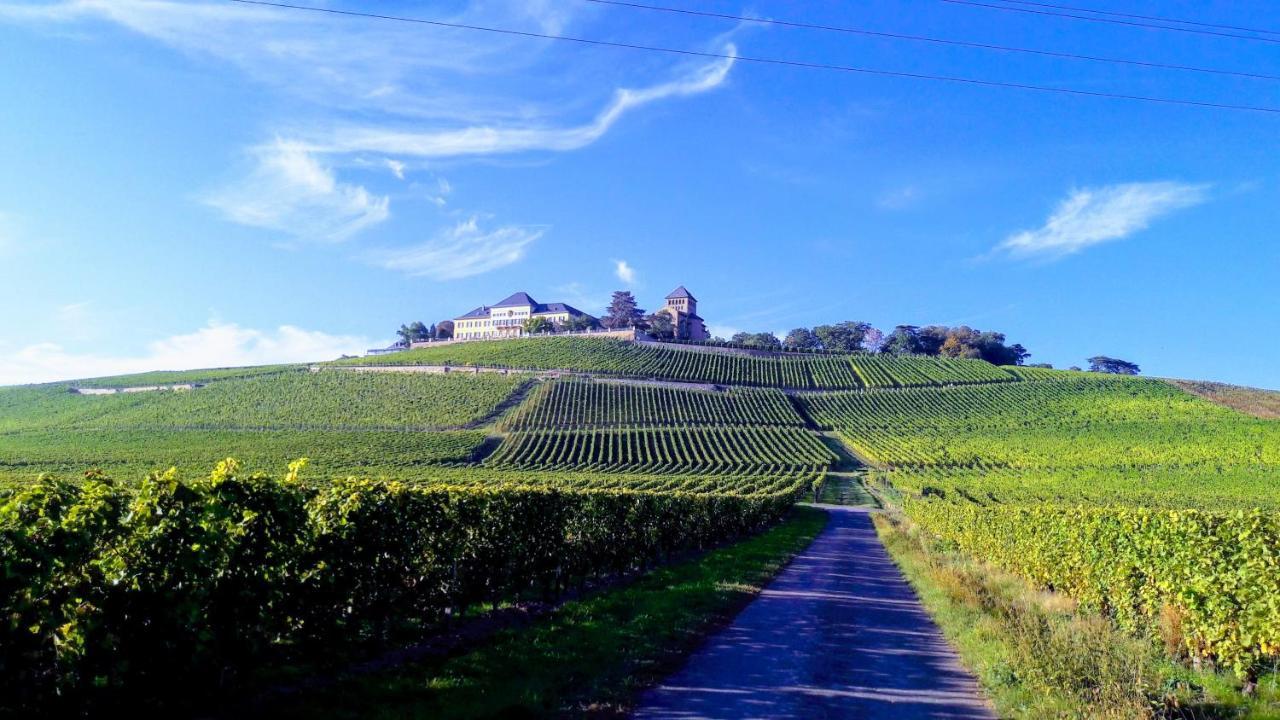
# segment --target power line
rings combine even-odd
[[[1106,57],[948,39],[871,30],[867,29],[745,16],[640,3],[621,0],[584,0],[591,3],[685,15],[763,24],[802,29],[836,32],[891,39],[912,41],[1017,53],[1021,53],[1068,59],[1127,65],[1268,80],[1280,80],[1280,75],[1274,75],[1127,59]]]
[[[1005,11],[1066,18],[1094,22],[1205,35],[1273,43],[1280,43],[1280,38],[1271,38],[1187,27],[1176,27],[1148,22],[1082,15],[1053,11],[993,4],[974,0],[939,0],[946,3]]]
[[[684,56],[719,59],[796,68],[914,79],[1082,96],[1208,108],[1280,114],[1280,107],[1256,106],[1151,96],[1146,96],[963,77],[878,69],[774,58],[767,58],[635,44],[450,22],[302,5],[266,0],[226,0],[236,3],[345,16],[411,23],[455,29],[478,31],[513,36],[570,42],[585,45],[655,52]]]
[[[1276,35],[1280,35],[1280,31],[1225,24],[1220,24],[1158,16],[1154,16],[1061,5],[1025,0],[999,0],[1002,2],[1063,10],[1076,11],[1111,16],[1197,26],[1202,27]]]

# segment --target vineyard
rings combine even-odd
[[[17,714],[59,715],[92,708],[123,692],[149,691],[173,703],[192,702],[225,689],[225,679],[265,669],[293,645],[314,648],[382,636],[398,624],[436,622],[476,604],[533,596],[554,598],[583,580],[646,567],[682,550],[701,548],[765,528],[789,508],[794,494],[705,494],[513,487],[472,488],[347,479],[309,490],[298,480],[298,463],[283,480],[243,473],[229,460],[206,477],[184,483],[171,473],[151,475],[135,493],[95,475],[78,484],[45,479],[0,500],[0,598],[7,618],[0,628],[0,711]]]
[[[1156,380],[1077,377],[1053,382],[1027,382],[958,387],[804,395],[801,400],[806,410],[821,426],[839,431],[853,449],[874,463],[894,467],[1033,468],[1147,467],[1272,465],[1280,464],[1280,424],[1250,418],[1196,398]]]
[[[266,365],[229,368],[222,368],[182,371],[157,371],[115,376],[109,376],[79,380],[72,383],[75,387],[90,388],[111,388],[206,383],[220,380],[249,378],[286,373],[298,373],[305,372],[306,368],[299,365]]]
[[[699,472],[744,474],[810,473],[835,462],[835,455],[812,434],[797,428],[690,427],[675,429],[609,429],[589,431],[534,431],[513,433],[485,463],[492,467],[637,471],[652,472]]]
[[[1219,388],[1198,388],[1223,400],[1218,405],[1161,381],[1034,368],[1000,368],[975,360],[830,354],[774,357],[691,351],[598,339],[555,338],[446,345],[325,365],[317,372],[294,366],[120,376],[73,384],[80,388],[199,383],[185,392],[75,395],[68,383],[0,389],[0,544],[8,580],[0,582],[12,623],[0,629],[0,685],[18,698],[94,695],[93,684],[118,687],[206,671],[218,661],[251,666],[278,642],[311,642],[299,628],[321,628],[324,641],[381,633],[377,618],[438,620],[478,602],[498,602],[532,591],[555,596],[576,580],[649,565],[682,548],[701,547],[763,528],[820,486],[837,457],[816,430],[830,431],[869,464],[867,484],[932,534],[973,555],[1108,614],[1128,631],[1159,638],[1176,619],[1179,654],[1216,661],[1249,679],[1280,654],[1280,528],[1280,422],[1243,414],[1222,405],[1264,406],[1272,399]],[[532,378],[526,375],[350,371],[352,364],[465,366],[581,372],[597,377]],[[303,476],[272,480],[225,466],[208,479],[207,469],[230,455],[254,470],[280,468],[300,456],[312,459]],[[270,567],[269,583],[237,586],[239,568]],[[183,626],[182,603],[202,603],[206,626]],[[34,661],[59,670],[36,677],[8,670]],[[258,516],[270,516],[283,534],[263,531]],[[119,572],[138,579],[130,589],[112,584]],[[156,616],[155,626],[137,627],[138,611]]]
[[[79,396],[69,392],[64,384],[7,389],[0,393],[0,433],[30,430],[73,429],[193,429],[200,430],[271,429],[317,430],[382,429],[426,430],[461,427],[486,417],[508,398],[523,381],[503,375],[441,375],[328,372],[301,372],[272,373],[236,379],[210,381],[203,387],[188,391]]]
[[[329,478],[349,475],[403,477],[415,475],[419,470],[440,463],[462,463],[470,461],[487,436],[483,431],[465,431],[422,433],[371,431],[354,432],[277,430],[249,431],[163,430],[127,430],[39,431],[0,435],[0,486],[29,483],[37,474],[48,472],[73,478],[92,468],[104,470],[126,482],[135,482],[149,472],[174,466],[187,473],[197,472],[217,461],[218,455],[236,455],[249,467],[260,469],[277,467],[301,456],[313,459],[312,474]]]
[[[1280,423],[1251,417],[1205,401],[1160,381],[1017,368],[1021,383],[809,394],[798,397],[806,413],[822,426],[837,431],[858,454],[883,468],[872,473],[873,485],[927,531],[967,552],[1108,615],[1124,629],[1163,641],[1183,657],[1210,660],[1233,670],[1247,684],[1280,654],[1280,522]]]
[[[533,391],[525,402],[498,426],[505,430],[605,428],[609,427],[709,425],[804,426],[804,421],[786,396],[780,390],[739,388],[725,391],[679,390],[669,388],[571,380],[563,380],[544,384]]]
[[[1003,369],[978,360],[920,357],[899,357],[864,355],[829,355],[762,357],[736,354],[691,351],[606,339],[576,338],[541,338],[463,343],[412,350],[373,357],[336,361],[338,365],[435,365],[497,367],[538,370],[565,370],[641,378],[654,378],[687,382],[812,390],[824,390],[1004,382],[1017,379]]]

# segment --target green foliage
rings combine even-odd
[[[619,329],[631,327],[642,327],[645,313],[638,305],[632,293],[628,291],[615,291],[612,295],[611,302],[605,314],[601,319],[601,323],[608,329]]]
[[[664,312],[655,312],[645,318],[646,332],[650,337],[661,340],[670,340],[674,339],[676,332],[676,328],[672,321],[671,314]]]
[[[286,717],[393,718],[471,719],[480,717],[579,716],[589,706],[594,716],[615,716],[625,710],[635,691],[661,679],[670,663],[680,658],[689,642],[731,616],[825,527],[825,512],[797,507],[786,522],[759,535],[656,570],[626,584],[570,601],[531,627],[501,634],[489,643],[459,657],[416,663],[362,676],[296,698],[278,713]]]
[[[527,334],[536,334],[552,332],[555,328],[551,321],[544,317],[530,317],[523,322],[522,329]]]
[[[415,342],[422,342],[431,339],[433,334],[430,328],[420,321],[416,321],[407,325],[402,324],[396,333],[400,340],[401,344],[406,347]]]
[[[1140,373],[1140,368],[1138,364],[1123,360],[1100,355],[1092,357],[1088,359],[1090,371],[1111,374],[1132,375],[1136,375]]]
[[[878,474],[882,494],[900,498],[904,512],[932,534],[968,553],[1023,577],[1036,585],[1064,593],[1118,622],[1123,629],[1160,638],[1185,657],[1213,659],[1248,680],[1280,653],[1280,529],[1275,512],[1280,500],[1275,480],[1280,469],[1280,423],[1252,418],[1202,400],[1161,381],[1025,368],[1014,371],[1024,382],[950,387],[803,395],[804,410],[821,425],[833,428],[863,457],[893,470]]]
[[[981,361],[923,357],[841,355],[760,357],[736,353],[694,351],[599,338],[541,338],[533,339],[475,342],[428,348],[336,362],[340,365],[439,365],[497,367],[537,370],[560,369],[639,378],[655,378],[691,382],[819,390],[857,389],[864,386],[887,387],[1012,381],[1016,379],[1003,369]]]
[[[1259,511],[1222,513],[1117,507],[1060,507],[1048,504],[979,506],[975,504],[907,498],[905,512],[936,536],[955,543],[960,549],[1023,576],[1038,586],[1053,588],[1109,615],[1125,628],[1160,638],[1171,617],[1176,618],[1179,649],[1191,657],[1211,658],[1235,670],[1243,679],[1254,676],[1265,660],[1280,655],[1280,517]]]
[[[1062,380],[801,396],[807,412],[822,426],[837,429],[856,451],[874,462],[895,467],[1016,468],[1158,467],[1221,464],[1236,465],[1280,465],[1280,425],[1247,417],[1203,401],[1158,381],[1066,373]]]
[[[0,434],[0,489],[6,484],[24,485],[41,472],[79,474],[86,468],[100,468],[122,479],[140,477],[157,469],[175,466],[186,472],[196,472],[218,461],[220,455],[234,454],[253,468],[278,467],[299,456],[313,457],[316,477],[333,477],[351,474],[405,477],[439,463],[469,462],[487,435],[481,431],[436,432],[364,431],[355,432],[278,430],[256,431],[155,430],[65,430]]]
[[[825,468],[836,460],[832,452],[813,435],[799,428],[713,427],[690,427],[674,429],[608,429],[584,431],[534,431],[513,433],[485,463],[495,467],[564,469],[575,468],[609,470],[688,473],[694,472],[762,474],[806,472]]]
[[[437,619],[473,604],[510,598],[533,587],[553,596],[581,579],[643,567],[678,550],[704,547],[759,530],[777,520],[792,503],[791,492],[755,495],[656,493],[614,490],[575,491],[541,487],[472,488],[349,479],[310,491],[299,482],[297,462],[283,481],[244,473],[229,459],[206,478],[183,483],[174,471],[152,475],[132,494],[97,475],[78,485],[43,479],[0,502],[0,712],[102,712],[126,701],[136,713],[138,697],[190,703],[271,662],[281,644],[377,637],[397,622]]]
[[[260,366],[206,369],[185,371],[155,371],[142,373],[77,380],[73,382],[45,385],[40,387],[62,387],[69,386],[91,388],[108,388],[203,383],[222,380],[237,379],[285,373],[299,373],[307,371],[303,365],[266,365]]]
[[[822,347],[827,350],[849,353],[861,352],[864,348],[863,341],[869,331],[873,329],[869,323],[858,321],[845,321],[831,325],[822,325],[814,328],[813,332]]]
[[[782,341],[783,346],[789,349],[804,350],[815,350],[822,347],[821,341],[813,331],[807,328],[796,328],[789,331],[785,338]]]
[[[760,332],[754,333],[740,332],[733,335],[730,339],[730,343],[747,348],[752,348],[764,350],[781,350],[782,344],[774,334],[770,332]]]
[[[542,384],[531,393],[529,398],[499,424],[500,429],[511,430],[546,429],[578,429],[635,426],[734,425],[769,425],[804,426],[804,421],[784,394],[777,390],[741,388],[725,391],[680,390],[657,386],[643,386],[569,380],[560,380]]]
[[[0,393],[0,432],[42,429],[175,429],[220,430],[250,429],[331,430],[376,429],[432,430],[465,426],[494,412],[525,380],[498,374],[466,375],[459,374],[369,373],[326,370],[319,372],[294,372],[212,382],[204,387],[183,391],[160,391],[107,395],[76,395],[59,386],[16,388]]]

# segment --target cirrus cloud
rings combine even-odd
[[[481,228],[478,217],[472,217],[438,233],[431,239],[418,245],[374,252],[368,255],[367,260],[378,266],[412,275],[441,280],[454,280],[481,274],[515,263],[524,257],[527,246],[542,236],[544,229],[518,226],[504,226],[489,230]]]
[[[389,217],[389,198],[372,194],[361,186],[338,181],[333,170],[298,143],[277,138],[273,143],[254,149],[252,153],[256,166],[249,176],[206,197],[205,202],[221,211],[226,218],[236,223],[279,231],[305,240],[342,241],[366,228],[384,221]]]
[[[1080,252],[1095,245],[1124,238],[1145,229],[1156,219],[1177,210],[1203,203],[1207,198],[1208,185],[1159,181],[1128,183],[1074,190],[1061,202],[1041,228],[1015,233],[999,244],[992,252],[1020,259],[1038,258],[1051,260]]]

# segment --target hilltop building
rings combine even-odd
[[[574,318],[595,318],[565,303],[538,303],[525,292],[517,292],[492,306],[482,306],[454,319],[454,338],[459,340],[494,339],[525,336],[524,321],[535,318],[543,318],[558,326]]]
[[[682,285],[666,296],[666,304],[654,313],[665,313],[671,317],[676,339],[698,341],[710,339],[710,335],[706,329],[704,320],[697,313],[697,299]]]
[[[454,319],[453,339],[458,340],[499,339],[525,336],[525,321],[536,318],[544,318],[560,329],[572,319],[585,319],[595,323],[596,318],[565,303],[539,303],[525,292],[517,292],[492,306],[482,306]],[[698,341],[710,338],[703,319],[697,314],[697,300],[683,285],[666,296],[664,306],[655,311],[670,316],[677,339]]]

